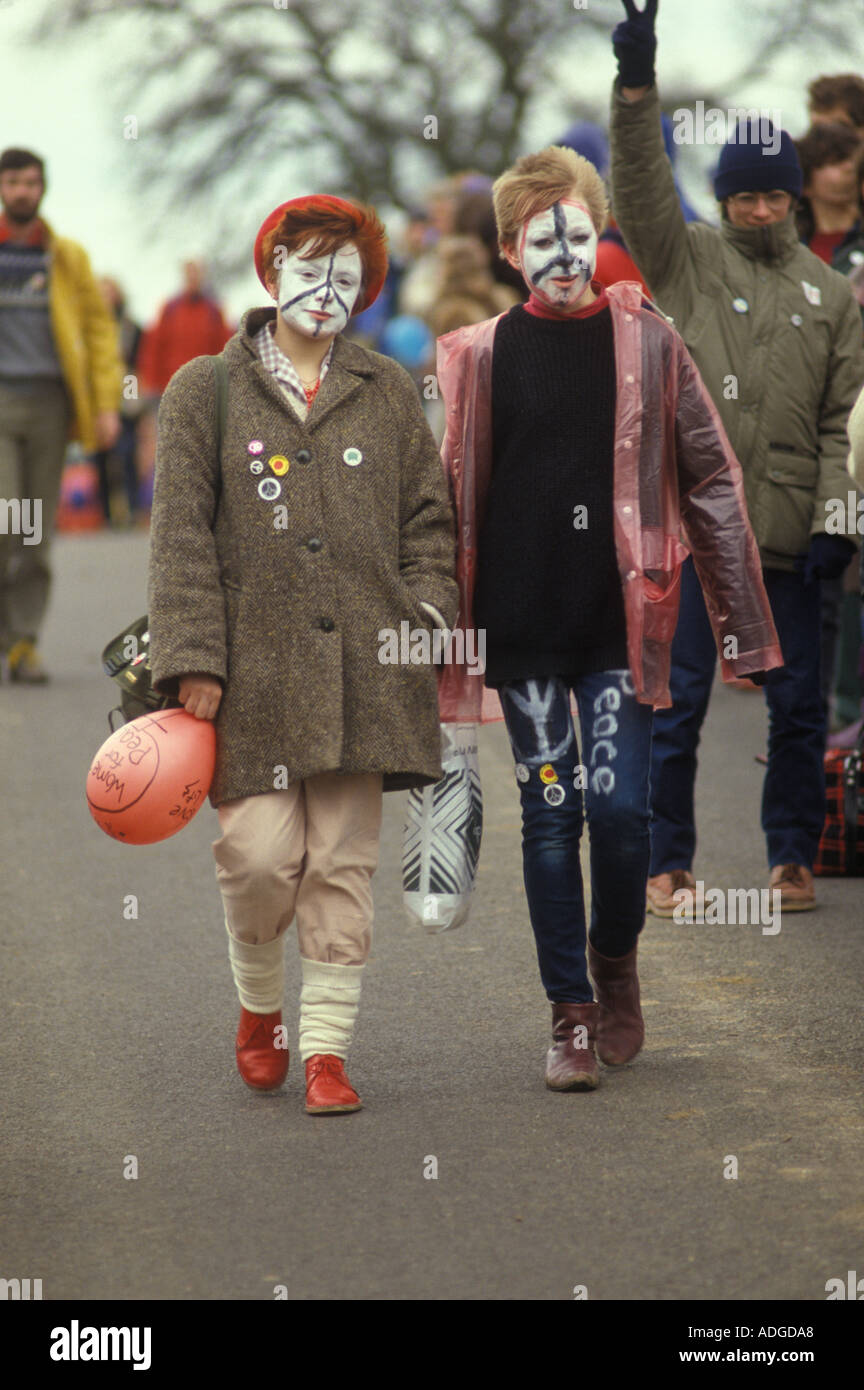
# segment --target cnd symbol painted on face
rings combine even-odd
[[[361,258],[355,244],[348,243],[333,253],[308,258],[308,253],[315,241],[311,239],[287,256],[280,270],[278,284],[279,311],[286,323],[309,338],[329,337],[342,331],[347,324],[360,291],[362,276]]]
[[[568,199],[561,199],[523,224],[517,249],[518,259],[526,284],[545,303],[560,310],[576,309],[591,281],[596,264],[598,237],[589,213],[583,205]]]

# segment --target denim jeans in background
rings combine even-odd
[[[762,575],[786,665],[768,672],[764,689],[769,711],[768,763],[762,796],[762,827],[766,837],[769,867],[794,862],[812,868],[825,817],[824,755],[826,727],[820,680],[820,582],[805,585],[799,573],[766,569]],[[651,876],[680,869],[692,870],[696,844],[694,797],[698,744],[714,678],[717,652],[701,589],[691,558],[683,564],[679,618],[671,654],[671,709],[655,710],[652,755]],[[730,758],[746,757],[742,750],[730,748]]]
[[[514,758],[522,806],[524,880],[542,982],[550,1001],[587,1003],[594,997],[586,966],[586,920],[579,847],[583,824],[583,799],[589,827],[592,900],[590,938],[598,952],[611,958],[626,955],[634,946],[645,919],[645,895],[649,861],[649,778],[652,708],[636,701],[629,670],[586,675],[573,680],[582,731],[584,776],[579,774],[580,760],[570,707],[570,684],[556,676],[508,682],[499,691]]]

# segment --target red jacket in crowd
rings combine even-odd
[[[139,371],[144,389],[161,393],[177,370],[194,357],[219,353],[232,335],[218,304],[207,295],[182,293],[165,304],[156,323],[143,335],[138,358]]]

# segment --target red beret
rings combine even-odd
[[[263,242],[268,233],[278,226],[287,209],[329,210],[347,213],[355,225],[358,239],[358,247],[365,266],[365,293],[356,301],[352,314],[360,313],[371,305],[379,295],[385,281],[388,263],[387,250],[382,227],[374,213],[345,200],[331,195],[314,194],[292,199],[276,207],[262,223],[255,240],[254,257],[257,274],[263,285],[267,288],[263,255]]]

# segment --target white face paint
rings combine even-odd
[[[562,199],[546,210],[535,215],[523,225],[516,249],[521,270],[526,283],[542,302],[561,311],[575,310],[589,285],[595,269],[598,237],[589,213],[584,206],[572,200]]]
[[[335,252],[306,259],[301,253],[308,252],[315,240],[311,238],[287,257],[279,272],[278,287],[278,309],[286,323],[305,336],[316,338],[333,336],[345,328],[360,291],[362,275],[362,263],[356,245],[348,243]]]

